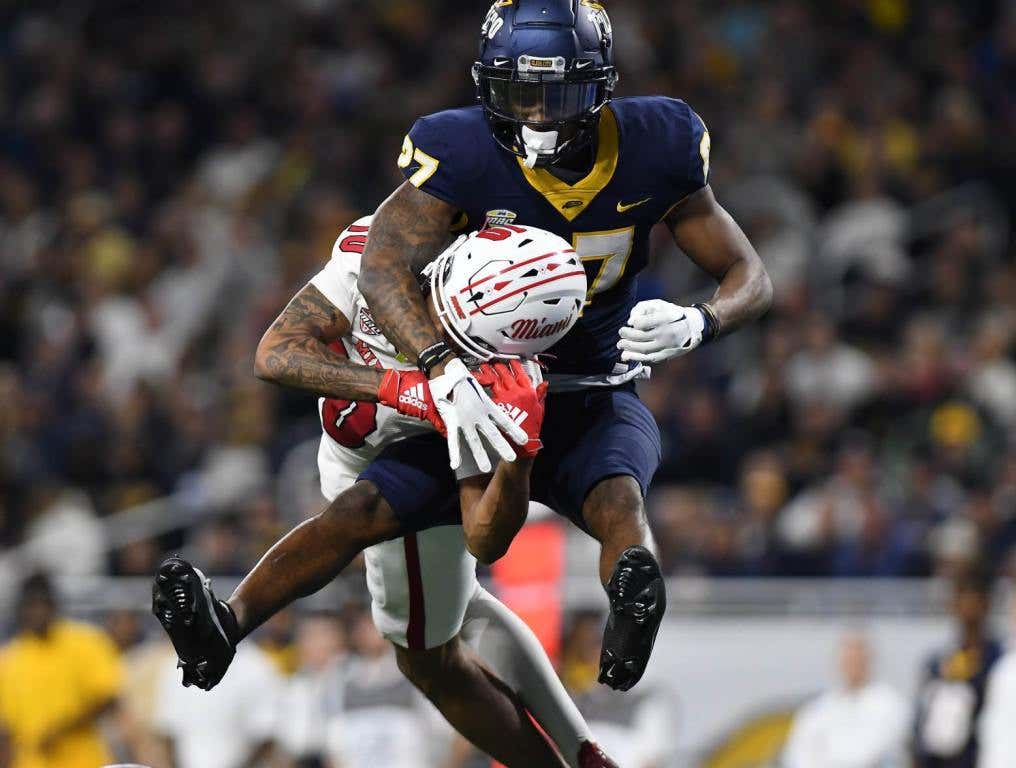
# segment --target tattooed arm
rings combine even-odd
[[[360,266],[358,287],[385,336],[411,361],[418,363],[421,351],[442,340],[443,335],[431,320],[416,275],[437,256],[448,239],[448,232],[457,209],[406,182],[395,191],[375,213]],[[513,461],[517,456],[501,432],[522,446],[527,440],[525,432],[500,409],[474,380],[461,359],[451,353],[428,370],[430,392],[448,438],[449,459],[452,469],[460,467],[463,442],[483,473],[491,470],[491,461],[483,445],[484,439],[504,461]]]
[[[405,182],[376,210],[361,262],[358,287],[385,336],[411,361],[416,362],[421,351],[441,340],[443,335],[430,319],[416,276],[424,267],[438,255],[448,240],[448,232],[458,209]],[[449,357],[433,369],[432,375],[438,375],[453,358]]]
[[[353,362],[329,348],[328,344],[349,332],[350,322],[314,285],[308,284],[296,294],[261,339],[255,355],[255,372],[258,378],[286,386],[306,390],[322,396],[362,401],[377,401],[379,388],[384,371]]]

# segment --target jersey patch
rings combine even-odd
[[[515,211],[504,209],[494,209],[486,212],[485,219],[487,227],[502,226],[512,224],[517,219],[518,215]]]
[[[369,335],[381,335],[382,332],[375,322],[370,311],[364,306],[360,311],[360,329],[362,333]]]

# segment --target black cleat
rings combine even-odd
[[[610,605],[610,612],[604,632],[598,681],[616,690],[626,691],[633,687],[642,677],[653,649],[656,636],[666,608],[665,587],[658,562],[653,554],[643,546],[632,546],[623,552],[606,587]]]
[[[170,637],[178,656],[178,666],[183,669],[183,686],[195,685],[204,690],[211,690],[224,676],[235,654],[235,644],[230,638],[236,636],[236,620],[226,602],[217,599],[210,589],[210,581],[188,562],[177,556],[171,556],[160,565],[153,585],[152,611]]]

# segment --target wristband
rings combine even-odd
[[[720,332],[720,324],[713,308],[707,303],[696,303],[691,306],[699,311],[703,314],[704,322],[703,337],[702,339],[703,343],[707,342],[717,337]]]
[[[454,352],[447,343],[442,340],[422,350],[419,354],[418,359],[419,366],[429,378],[432,368]]]

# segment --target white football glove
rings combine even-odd
[[[651,300],[638,303],[632,310],[626,326],[620,329],[619,334],[621,338],[616,346],[622,351],[621,360],[627,362],[656,363],[686,354],[701,344],[705,327],[705,317],[700,309],[680,306],[661,300]]]
[[[464,439],[480,471],[486,473],[491,471],[491,463],[480,437],[482,435],[504,461],[510,462],[516,460],[516,453],[501,433],[506,433],[516,444],[523,445],[528,441],[528,436],[524,430],[512,421],[498,405],[492,401],[461,360],[455,359],[448,364],[442,374],[430,380],[430,389],[435,405],[447,428],[450,461],[452,469],[458,469],[461,464],[460,432]]]

